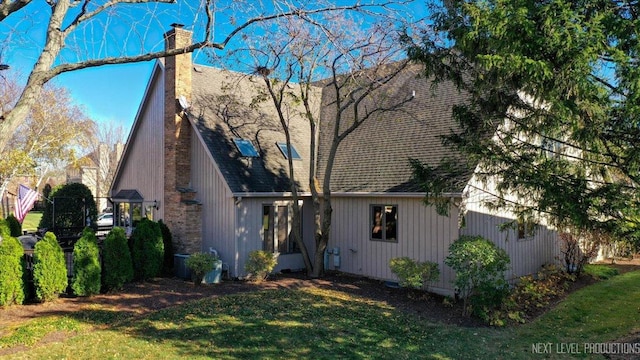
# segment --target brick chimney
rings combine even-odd
[[[164,181],[164,221],[172,232],[175,253],[192,253],[202,251],[202,230],[201,204],[195,201],[195,193],[191,188],[190,176],[191,146],[191,126],[184,111],[179,103],[179,99],[184,98],[189,104],[191,100],[192,54],[186,53],[164,59],[165,67],[164,77],[165,83],[164,146],[165,150]],[[173,24],[172,29],[165,34],[165,46],[167,50],[179,48],[190,45],[192,40],[192,32],[184,29],[178,24]]]

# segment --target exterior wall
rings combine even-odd
[[[126,158],[121,162],[117,179],[112,188],[112,195],[123,189],[135,189],[144,197],[145,205],[154,201],[163,199],[163,181],[164,177],[163,168],[163,103],[164,91],[161,73],[161,69],[155,68],[147,90],[147,93],[142,104],[128,142],[125,154]],[[158,211],[154,209],[153,219],[156,220],[164,218],[164,207],[162,203]]]
[[[498,246],[506,251],[510,258],[511,262],[507,277],[512,280],[524,275],[532,274],[540,270],[542,265],[556,263],[560,253],[557,231],[546,225],[543,219],[537,224],[533,235],[519,240],[517,228],[500,229],[501,225],[514,221],[517,217],[512,213],[504,211],[492,211],[485,206],[484,202],[491,199],[494,187],[491,182],[483,185],[474,178],[466,190],[467,197],[466,202],[465,226],[461,230],[461,234],[468,235],[480,235],[492,241]]]
[[[211,247],[217,251],[222,261],[231,267],[236,261],[234,226],[235,222],[235,210],[234,199],[224,180],[215,166],[208,152],[198,137],[194,136],[192,140],[192,164],[191,169],[192,187],[196,191],[195,198],[202,203],[202,224],[201,231],[203,241],[201,251],[208,253]]]
[[[339,248],[340,260],[339,267],[334,266],[334,256],[329,257],[329,269],[335,269],[344,272],[379,279],[397,281],[397,277],[390,271],[389,262],[391,258],[406,256],[418,261],[430,261],[438,263],[440,271],[440,279],[429,285],[430,291],[451,295],[453,291],[452,285],[453,271],[444,264],[449,245],[459,237],[457,215],[457,209],[452,209],[449,217],[441,216],[436,213],[435,208],[425,206],[420,198],[380,197],[332,197],[333,212],[332,229],[328,249]],[[398,243],[370,240],[370,206],[374,204],[397,205],[398,223]]]
[[[249,253],[254,250],[263,250],[263,240],[262,217],[263,205],[272,204],[280,205],[291,204],[291,201],[281,198],[260,198],[243,198],[236,204],[236,224],[237,256],[235,264],[230,270],[233,276],[245,276],[244,265]],[[285,269],[295,270],[304,269],[304,263],[302,257],[298,252],[294,254],[280,254],[278,258],[278,263],[274,271],[276,272]],[[305,227],[304,219],[310,218],[305,213],[306,208],[303,204],[303,230]],[[292,211],[289,211],[289,222],[290,224]],[[302,230],[303,236],[309,233],[308,231]],[[309,240],[305,238],[305,242],[309,248]]]

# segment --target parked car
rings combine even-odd
[[[99,215],[97,220],[97,224],[99,227],[106,226],[113,226],[113,213],[104,213],[100,215]]]

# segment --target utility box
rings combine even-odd
[[[174,254],[174,264],[175,276],[179,278],[187,280],[191,280],[191,273],[190,269],[186,265],[186,259],[191,255],[187,254]]]
[[[214,266],[213,270],[206,274],[203,280],[203,283],[211,284],[215,284],[220,283],[221,279],[222,271],[222,261],[218,260],[214,262]]]

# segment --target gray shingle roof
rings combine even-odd
[[[285,136],[271,100],[265,98],[266,87],[261,78],[209,67],[195,66],[192,76],[192,95],[190,113],[210,152],[231,189],[235,193],[250,192],[261,193],[290,191],[287,162],[277,146],[276,142],[285,142]],[[309,150],[309,125],[300,115],[301,108],[291,108],[288,114],[294,114],[290,121],[292,143],[303,159],[294,161],[296,182],[300,191],[308,191]],[[233,142],[234,138],[250,139],[260,156],[254,158],[242,157]],[[258,97],[264,100],[257,101]]]
[[[416,98],[402,106],[401,110],[384,113],[365,122],[345,139],[338,148],[331,179],[331,191],[344,192],[419,192],[423,191],[412,179],[412,173],[408,159],[414,158],[433,166],[438,165],[443,157],[447,157],[455,160],[466,168],[461,156],[442,144],[441,136],[457,130],[458,126],[451,116],[453,106],[464,101],[465,96],[458,91],[452,83],[442,83],[433,89],[429,80],[419,76],[422,67],[411,65],[390,82],[384,96],[377,96],[375,103],[369,102],[367,106],[397,103],[410,96],[414,90]],[[325,87],[323,92],[320,133],[319,174],[323,174],[332,137],[332,129],[335,122],[335,107],[330,104],[336,99],[331,87]],[[473,173],[468,170],[452,179],[451,192],[461,192]]]

